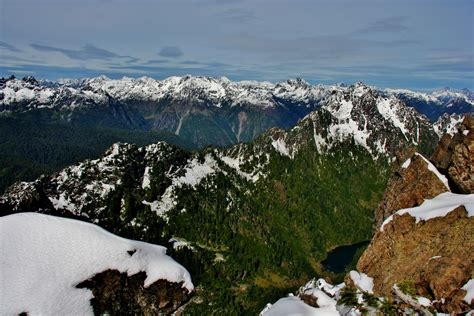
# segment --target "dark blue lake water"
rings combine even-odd
[[[342,273],[345,269],[351,262],[358,249],[365,247],[369,244],[369,241],[364,241],[353,244],[341,246],[335,248],[328,253],[326,259],[322,263],[323,267],[327,270],[337,273]]]

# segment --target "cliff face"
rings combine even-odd
[[[414,153],[405,163],[396,170],[389,182],[381,203],[375,213],[375,219],[374,230],[379,229],[385,219],[400,209],[418,206],[426,199],[430,199],[441,193],[449,191],[449,190],[440,178],[433,172],[429,168],[429,162],[423,157],[418,154]]]
[[[439,144],[432,157],[432,161],[439,170],[447,176],[450,181],[450,185],[453,191],[457,191],[465,194],[474,192],[474,118],[467,115],[459,129],[459,132],[453,136],[447,134],[443,136]]]
[[[467,302],[464,298],[467,292],[461,288],[474,276],[474,219],[473,215],[474,201],[474,162],[474,126],[472,118],[466,118],[456,135],[443,137],[431,160],[433,164],[419,154],[415,154],[402,164],[390,181],[382,202],[377,210],[376,216],[375,235],[371,243],[360,259],[356,268],[374,279],[374,294],[391,296],[395,285],[403,284],[418,296],[428,297],[432,302],[434,307],[439,311],[460,313],[474,308],[473,302]],[[446,211],[439,212],[441,203]],[[449,191],[463,194],[442,193]]]

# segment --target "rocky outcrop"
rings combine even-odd
[[[384,226],[383,231],[378,231],[372,241],[369,247],[360,258],[357,266],[358,270],[365,273],[374,279],[374,292],[378,295],[391,296],[393,285],[403,283],[409,283],[414,285],[417,294],[438,301],[438,309],[451,312],[461,312],[469,308],[462,298],[459,294],[462,290],[459,289],[469,280],[474,269],[474,259],[472,255],[474,251],[474,235],[470,232],[474,231],[474,218],[468,216],[465,208],[461,206],[452,211],[446,217],[437,217],[424,222],[416,223],[416,219],[408,214],[400,216],[396,215],[392,220]]]
[[[406,160],[402,166],[397,169],[391,179],[390,179],[382,200],[375,213],[375,219],[374,230],[378,230],[382,224],[383,221],[399,209],[408,208],[420,205],[426,199],[430,199],[440,194],[449,190],[436,174],[430,170],[428,163],[423,157],[415,153]]]
[[[410,149],[406,154],[400,154],[403,158],[389,181],[382,200],[375,212],[374,232],[380,228],[383,221],[399,209],[408,208],[420,205],[426,199],[430,199],[444,192],[450,191],[463,194],[474,193],[474,120],[472,116],[466,116],[459,128],[458,132],[452,135],[448,133],[442,137],[429,161]],[[433,170],[433,166],[429,166],[431,161],[439,172],[448,179],[449,189]]]
[[[191,293],[184,287],[182,283],[175,283],[164,280],[159,280],[147,287],[144,287],[146,277],[146,273],[142,272],[129,276],[116,270],[107,270],[94,276],[90,279],[82,282],[75,287],[80,288],[87,288],[92,290],[94,296],[91,300],[91,304],[95,315],[159,315],[163,314],[168,315],[172,313],[189,300]]]
[[[414,154],[399,167],[390,181],[382,202],[376,212],[376,233],[368,248],[361,257],[357,266],[358,270],[373,278],[374,282],[374,293],[378,295],[393,296],[394,285],[403,285],[399,289],[410,287],[410,292],[430,299],[435,310],[451,313],[461,313],[474,308],[473,304],[464,300],[467,291],[461,289],[466,282],[473,278],[474,268],[474,234],[474,217],[468,211],[472,206],[471,194],[468,202],[464,199],[443,213],[439,213],[440,204],[423,200],[439,199],[441,193],[451,190],[458,193],[473,193],[474,175],[474,136],[472,129],[474,125],[472,118],[467,118],[461,126],[458,133],[453,136],[448,135],[443,137],[430,161],[418,154]],[[446,193],[451,195],[446,201],[450,202],[466,195]],[[412,208],[408,211],[397,212],[397,210]]]
[[[443,136],[435,152],[431,158],[436,167],[447,176],[450,181],[453,190],[463,193],[474,193],[474,118],[471,116],[467,116],[461,125],[458,133],[453,136],[447,134]]]

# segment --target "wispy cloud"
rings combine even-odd
[[[163,57],[176,58],[182,56],[183,54],[182,50],[179,47],[175,46],[166,46],[168,47],[163,47],[158,54],[159,55]]]
[[[252,21],[250,20],[255,20],[256,18],[255,14],[251,11],[246,9],[238,8],[232,8],[225,10],[217,14],[218,17],[223,20],[233,22],[243,22],[241,23]]]
[[[367,27],[360,30],[360,32],[365,32],[367,33],[372,32],[376,33],[393,32],[399,32],[408,30],[408,26],[405,23],[408,17],[400,16],[392,17],[381,19],[371,23]]]
[[[14,55],[0,54],[0,61],[4,63],[18,62],[25,63],[36,63],[41,62],[41,61],[37,59],[24,57],[16,55]]]
[[[474,75],[474,55],[459,54],[453,53],[449,55],[444,55],[430,56],[420,65],[420,69],[434,72],[438,71],[453,72],[467,73],[465,74],[471,73],[471,79]]]
[[[152,60],[148,60],[143,63],[146,65],[163,64],[170,62],[169,61],[165,59],[150,59]]]
[[[60,48],[42,44],[37,44],[33,43],[29,45],[37,51],[48,52],[59,52],[72,59],[79,60],[108,60],[116,58],[124,58],[128,62],[135,62],[140,59],[130,56],[120,55],[114,52],[101,48],[95,46],[91,44],[85,44],[82,48],[77,50],[71,49]]]
[[[220,48],[226,49],[230,51],[238,50],[241,55],[247,54],[252,55],[258,54],[267,60],[277,63],[290,60],[311,61],[311,63],[325,61],[353,61],[361,58],[366,59],[370,59],[375,55],[378,50],[384,50],[389,46],[394,52],[396,48],[400,48],[418,44],[416,40],[407,40],[389,39],[385,40],[361,38],[357,38],[348,34],[325,36],[327,35],[307,37],[281,38],[259,37],[259,36],[243,34],[234,34],[236,35],[223,37],[220,40]]]
[[[21,50],[10,44],[2,41],[0,41],[0,49],[3,49],[8,50],[12,52],[21,52]]]
[[[188,65],[201,65],[201,62],[196,61],[192,60],[187,60],[183,61],[179,64]]]

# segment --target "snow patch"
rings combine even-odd
[[[279,299],[274,305],[268,304],[267,307],[259,314],[262,316],[285,316],[289,315],[308,316],[320,316],[333,316],[339,315],[334,305],[315,308],[303,302],[299,297],[290,296],[285,298]]]
[[[240,169],[240,164],[242,163],[241,158],[237,159],[231,157],[225,156],[221,156],[220,159],[227,165],[233,169],[242,177],[250,181],[255,182],[259,179],[259,177],[258,172],[256,175],[252,176],[251,174],[244,172]]]
[[[162,195],[160,200],[156,200],[152,202],[145,201],[147,200],[142,201],[142,204],[150,206],[151,211],[156,213],[159,216],[165,219],[165,221],[168,221],[168,216],[166,215],[177,203],[175,200],[174,192],[174,188],[173,186],[169,186]]]
[[[422,306],[427,307],[431,306],[431,302],[428,298],[422,297],[417,297],[417,299],[418,303]]]
[[[320,135],[317,132],[316,128],[316,124],[314,120],[312,120],[313,132],[314,141],[318,152],[321,153],[322,148],[323,146],[327,147],[328,146],[325,139]]]
[[[445,186],[448,190],[450,190],[447,178],[439,172],[437,168],[427,159],[425,157],[418,153],[415,153],[416,155],[420,157],[426,162],[428,166],[428,170],[429,170],[434,173]]]
[[[408,141],[408,139],[406,135],[408,131],[403,122],[401,122],[396,112],[396,108],[393,106],[392,99],[383,98],[379,98],[377,101],[377,108],[379,113],[387,120],[393,123],[394,126],[400,129],[400,130],[403,134]]]
[[[315,285],[311,284],[310,285],[311,281],[306,285],[305,284],[305,288],[316,287],[328,294],[334,297],[335,296],[339,293],[341,289],[345,287],[345,283],[341,283],[337,285],[333,285],[325,281],[325,280],[321,278],[317,280]]]
[[[373,294],[373,286],[374,286],[373,282],[373,278],[372,278],[368,276],[364,273],[355,271],[356,270],[352,270],[349,274],[354,283],[360,290]]]
[[[405,169],[409,167],[411,163],[411,158],[408,159],[403,163],[401,167]]]
[[[442,117],[435,123],[434,122],[433,128],[436,134],[441,138],[445,133],[450,135],[453,136],[458,132],[458,128],[461,123],[462,123],[464,119],[464,115],[459,115],[453,114],[453,115]]]
[[[58,198],[50,197],[48,197],[54,208],[57,210],[65,209],[73,213],[76,213],[77,209],[77,208],[70,200],[65,197],[65,193],[64,192],[60,194]]]
[[[203,179],[211,174],[215,173],[217,166],[216,162],[209,154],[205,156],[204,162],[201,163],[197,158],[193,159],[186,168],[185,171],[186,172],[184,176],[173,180],[173,185],[187,184],[193,186],[195,186],[200,183],[202,179]]]
[[[402,215],[406,213],[415,218],[417,223],[421,220],[425,221],[433,218],[446,216],[451,211],[462,205],[466,208],[469,217],[474,216],[474,194],[457,194],[448,192],[440,194],[434,198],[429,200],[425,200],[420,206],[400,210],[386,219],[379,230],[383,231],[384,226],[390,222],[395,215]]]
[[[147,166],[144,171],[143,179],[142,184],[142,189],[145,189],[150,188],[150,178],[151,168]]]
[[[272,141],[272,145],[278,153],[279,152],[281,155],[286,156],[292,158],[285,142],[282,138],[278,138],[280,139],[274,140]]]
[[[217,170],[217,163],[208,153],[205,157],[203,162],[200,162],[198,158],[195,158],[190,161],[184,170],[185,172],[184,176],[173,178],[172,183],[169,187],[167,187],[160,200],[156,200],[151,202],[147,201],[142,201],[143,204],[150,206],[151,210],[161,217],[168,221],[167,213],[175,206],[177,205],[177,201],[175,199],[175,188],[181,187],[184,184],[195,186],[199,184],[203,179],[212,174]]]
[[[343,121],[339,121],[339,124],[335,124],[330,127],[330,134],[339,140],[343,141],[347,138],[352,136],[355,142],[363,147],[372,154],[371,148],[367,145],[367,140],[370,136],[371,132],[368,131],[365,125],[364,129],[360,129],[358,123],[350,118]]]
[[[471,304],[471,303],[474,298],[474,279],[470,279],[461,289],[465,290],[467,292],[463,300],[469,304]]]

